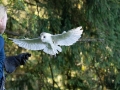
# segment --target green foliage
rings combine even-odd
[[[8,56],[18,54],[24,52],[28,52],[32,54],[32,56],[25,66],[18,67],[14,73],[7,75],[6,80],[6,89],[9,90],[105,90],[109,89],[116,90],[120,89],[119,83],[120,85],[120,19],[119,21],[120,15],[120,0],[10,0],[6,3],[4,3],[8,9],[8,13],[9,21],[8,19],[7,29],[4,36],[6,42],[5,47],[6,55]],[[29,38],[38,37],[40,33],[44,31],[55,34],[61,33],[64,31],[66,31],[79,26],[82,26],[84,31],[81,40],[75,44],[69,47],[62,47],[63,51],[56,56],[57,57],[52,57],[46,54],[41,51],[29,51],[19,47],[11,42],[11,41],[7,39],[8,37],[17,38],[25,38],[23,37]],[[1,4],[3,0],[0,0]]]

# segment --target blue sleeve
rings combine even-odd
[[[4,46],[4,40],[2,36],[0,36],[0,84],[3,77],[3,70],[5,57]]]
[[[3,47],[4,49],[4,40],[2,36],[0,36],[0,51],[1,51]]]

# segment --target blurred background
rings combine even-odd
[[[21,53],[28,52],[32,54],[25,66],[18,67],[16,71],[11,74],[6,74],[6,90],[120,90],[120,0],[0,0],[0,3],[6,6],[7,8],[8,17],[7,28],[3,36],[5,39],[5,48],[6,56],[16,55]],[[24,49],[19,47],[9,40],[8,38],[35,38],[39,36],[41,32],[48,32],[54,34],[62,33],[63,31],[67,31],[78,26],[82,26],[83,30],[84,30],[81,38],[78,42],[71,46],[67,47],[62,47],[63,51],[56,56],[57,57],[52,57],[48,55],[42,51],[33,51]]]

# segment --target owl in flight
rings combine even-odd
[[[8,38],[10,39],[16,44],[19,46],[29,50],[42,50],[46,53],[51,55],[55,55],[59,53],[60,52],[62,52],[62,50],[60,46],[69,46],[77,42],[81,36],[81,35],[83,31],[81,26],[79,27],[78,27],[68,31],[69,32],[65,32],[65,31],[61,34],[52,35],[52,34],[44,32],[42,32],[38,38],[28,39],[18,39]]]

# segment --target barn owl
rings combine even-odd
[[[78,41],[81,36],[83,32],[81,25],[80,27],[75,28],[70,30],[67,32],[65,31],[61,34],[57,34],[53,35],[49,33],[43,32],[42,32],[38,38],[28,39],[18,39],[8,38],[10,39],[16,44],[20,47],[30,50],[42,50],[46,53],[51,55],[55,55],[59,53],[60,52],[62,52],[62,48],[59,46],[68,46],[72,45]]]

